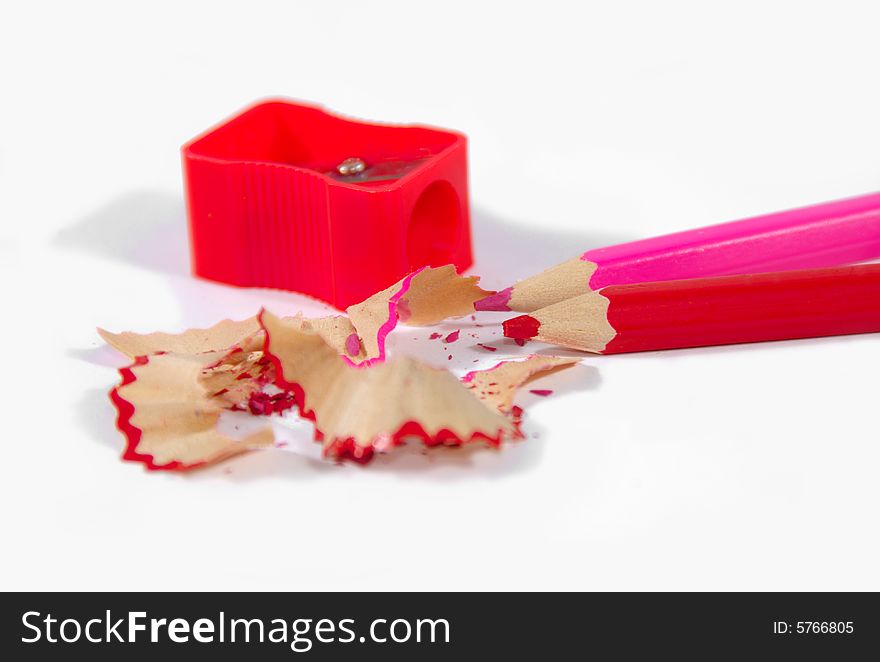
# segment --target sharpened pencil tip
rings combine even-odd
[[[509,287],[484,298],[474,303],[475,309],[479,311],[510,311],[508,305],[513,289]]]
[[[517,339],[531,339],[537,335],[540,327],[540,322],[536,319],[528,315],[522,315],[503,322],[503,332],[506,337]]]

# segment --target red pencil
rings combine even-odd
[[[523,339],[533,338],[550,343],[596,353],[606,354],[874,332],[880,331],[880,263],[843,267],[611,286],[557,303],[504,322],[504,336]]]

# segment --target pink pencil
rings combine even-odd
[[[612,285],[674,280],[702,277],[828,267],[880,258],[880,193],[865,195],[592,250],[519,282],[477,303],[477,309],[484,310],[531,312],[548,305]]]

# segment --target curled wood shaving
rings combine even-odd
[[[225,320],[207,329],[190,329],[180,333],[157,332],[148,334],[125,332],[115,334],[99,328],[98,333],[106,342],[120,352],[131,358],[159,353],[199,354],[204,352],[230,350],[252,340],[262,345],[262,332],[255,317],[240,321]],[[357,331],[348,318],[340,315],[317,318],[307,318],[299,313],[289,319],[306,329],[315,331],[340,353],[355,362],[364,360],[366,356],[358,338],[356,345],[352,348],[351,335],[357,336]]]
[[[410,436],[419,438],[428,445],[458,445],[481,440],[497,446],[504,437],[517,436],[516,427],[510,419],[484,405],[449,371],[433,368],[408,357],[402,357],[360,368],[346,364],[319,335],[264,311],[259,317],[267,336],[266,351],[276,366],[278,387],[294,392],[303,415],[314,420],[319,436],[323,441],[325,454],[332,457],[347,457],[362,461],[369,459],[375,450],[388,450]]]
[[[204,369],[223,357],[215,353],[185,355],[169,353],[138,357],[133,365],[120,371],[123,381],[111,393],[111,398],[118,411],[118,426],[128,440],[122,459],[144,463],[149,469],[184,470],[219,461],[253,448],[271,445],[274,436],[268,426],[239,441],[219,432],[217,426],[224,407],[213,398],[201,379]]]
[[[385,343],[388,333],[395,328],[398,321],[398,305],[401,298],[408,288],[416,273],[409,275],[400,281],[370,297],[361,303],[350,306],[346,311],[362,345],[365,361],[381,361],[385,359]]]
[[[224,320],[213,326],[206,329],[190,329],[181,333],[173,334],[158,332],[146,334],[127,332],[115,334],[99,328],[98,333],[107,343],[123,354],[131,358],[163,352],[183,354],[198,354],[206,352],[224,350],[241,342],[259,331],[259,325],[255,317],[240,321]]]
[[[437,268],[425,267],[410,274],[390,287],[347,309],[350,321],[357,333],[363,348],[363,360],[380,361],[385,359],[385,341],[388,333],[396,327],[398,321],[412,325],[431,325],[452,317],[457,317],[474,312],[474,302],[490,294],[477,286],[478,276],[465,277],[458,275],[453,264]]]
[[[401,322],[410,325],[423,326],[436,324],[446,319],[474,313],[474,303],[493,293],[478,287],[479,277],[475,276],[466,277],[458,275],[454,266],[450,264],[437,268],[427,268],[415,273],[407,291],[403,293],[398,306],[398,314]]]
[[[341,355],[355,364],[385,360],[385,339],[399,321],[413,325],[428,325],[473,312],[475,302],[490,293],[476,286],[480,278],[459,276],[453,264],[437,268],[425,267],[405,277],[390,287],[347,309],[348,316],[331,316],[309,319],[300,314],[290,318],[306,330],[313,330]],[[240,321],[225,320],[207,329],[192,329],[176,334],[159,332],[147,334],[128,332],[115,334],[102,329],[97,331],[107,343],[131,358],[163,352],[193,354],[230,349],[259,332],[259,325],[255,317]]]

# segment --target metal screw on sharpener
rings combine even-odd
[[[343,176],[354,175],[362,173],[366,168],[365,162],[359,158],[352,157],[346,159],[336,167],[338,173]]]

